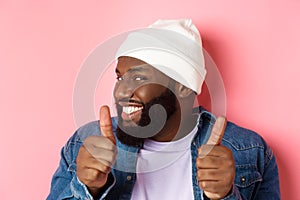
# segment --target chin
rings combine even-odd
[[[124,128],[129,127],[137,127],[138,125],[139,124],[133,121],[122,121],[121,123],[122,127],[126,127]]]
[[[135,137],[127,133],[123,129],[118,126],[116,130],[116,135],[119,141],[123,144],[130,146],[136,146],[143,145],[145,138]]]
[[[119,141],[124,144],[132,146],[142,145],[145,139],[152,138],[158,134],[162,130],[165,125],[167,120],[175,113],[176,109],[176,97],[174,93],[168,88],[164,93],[157,97],[156,97],[149,102],[143,105],[143,109],[139,111],[139,115],[128,115],[128,113],[124,113],[124,109],[125,108],[116,103],[118,114],[118,126],[116,131]],[[160,106],[155,106],[156,104],[161,105],[164,109],[163,111]]]

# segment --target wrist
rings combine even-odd
[[[233,184],[232,186],[227,194],[221,198],[215,199],[216,198],[212,199],[206,196],[205,192],[203,192],[203,196],[204,200],[215,200],[226,199],[232,195],[233,193]]]
[[[233,193],[233,185],[232,185],[230,190],[229,191],[223,198],[225,198],[229,196]]]
[[[100,196],[102,192],[102,188],[89,188],[88,186],[88,190],[91,195],[93,198],[94,199],[98,199]]]
[[[114,183],[114,178],[112,174],[110,173],[109,173],[105,184],[101,187],[88,187],[87,185],[88,190],[90,194],[93,198],[94,199],[100,199],[100,197],[104,194],[106,190],[108,190],[110,186]]]

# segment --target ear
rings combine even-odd
[[[175,84],[175,90],[177,94],[178,97],[180,98],[184,98],[188,97],[192,94],[195,94],[195,92],[189,88],[188,88],[185,86],[177,82]]]

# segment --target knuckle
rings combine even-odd
[[[198,156],[201,152],[202,147],[199,147],[198,150]]]
[[[229,168],[235,168],[235,164],[233,159],[229,158],[230,159],[225,159],[224,163],[226,167],[227,166]]]
[[[91,181],[93,181],[97,179],[99,172],[96,170],[89,170],[87,174],[86,172],[86,180]]]
[[[201,171],[199,169],[197,172],[197,179],[200,180],[202,176],[201,173]]]
[[[223,151],[225,152],[225,156],[229,157],[233,157],[232,152],[228,147],[224,146],[222,147],[224,147]]]
[[[101,139],[101,143],[99,143],[103,148],[114,151],[116,150],[116,145],[108,138],[104,136],[99,136]]]
[[[87,172],[86,169],[84,172],[84,170],[82,171],[77,171],[77,175],[80,181],[81,181],[85,184],[86,184],[92,181],[93,179],[92,174],[91,176],[91,172]]]
[[[110,171],[110,167],[105,165],[102,165],[100,168],[103,173],[108,173]]]
[[[200,158],[196,158],[196,164],[197,168],[200,168],[201,166],[201,159]]]
[[[207,189],[207,182],[206,181],[203,181],[199,182],[199,184],[200,188],[204,190]]]
[[[100,138],[99,136],[93,135],[91,136],[89,136],[85,139],[84,144],[94,144],[98,142]]]

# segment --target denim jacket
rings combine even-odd
[[[232,193],[223,199],[242,199],[273,200],[280,199],[280,192],[279,185],[278,170],[274,155],[272,151],[261,137],[254,132],[240,127],[230,122],[228,122],[221,144],[227,147],[232,151],[234,158],[236,170],[236,175],[233,187]],[[73,199],[91,200],[93,199],[85,185],[80,181],[76,175],[76,158],[80,147],[83,143],[86,137],[93,135],[100,135],[99,122],[95,121],[88,124],[78,129],[62,149],[60,164],[52,179],[51,186],[51,190],[47,200],[68,199]],[[118,155],[116,163],[111,172],[100,199],[115,200],[119,199],[126,200],[130,200],[133,189],[136,179],[135,171],[138,151],[142,146],[133,147],[122,144],[117,140]],[[207,111],[200,110],[200,119],[198,125],[198,131],[193,140],[190,147],[192,156],[192,176],[194,196],[194,200],[203,200],[207,199],[198,185],[196,175],[197,171],[195,162],[198,148],[207,141],[213,125],[215,121],[215,117]],[[115,131],[117,124],[117,118],[112,118],[113,130]]]

